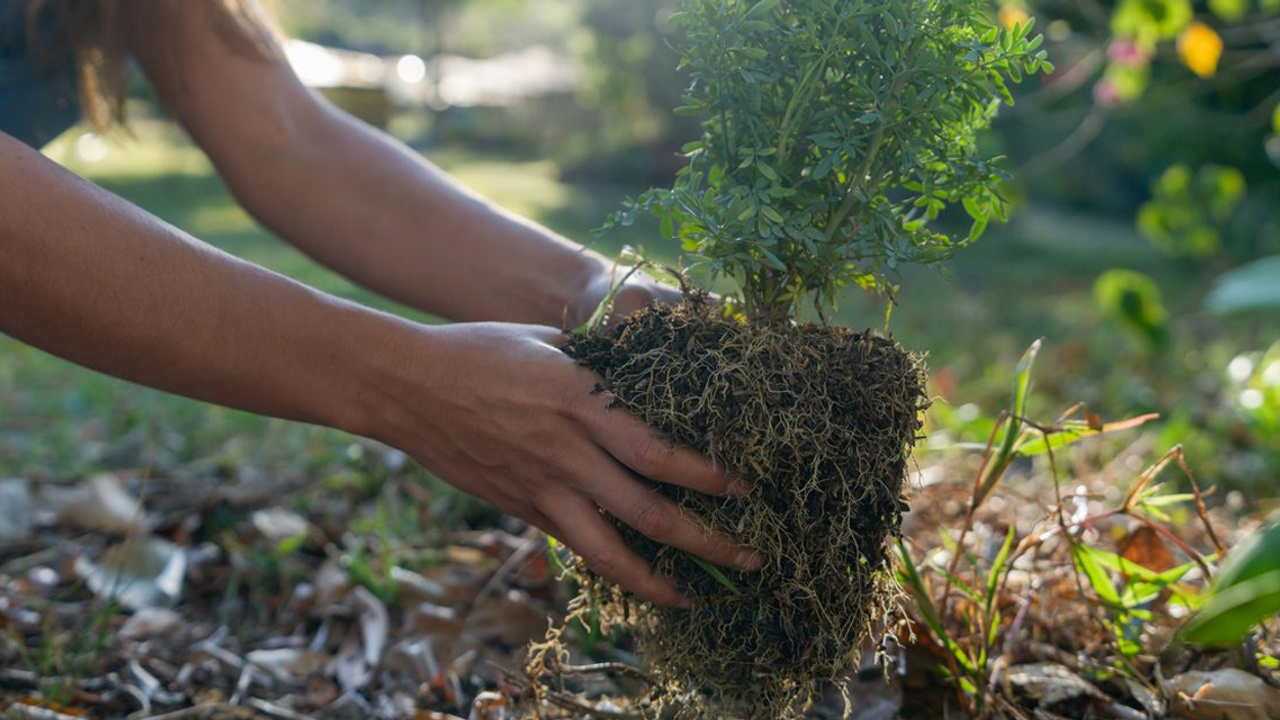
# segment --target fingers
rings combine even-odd
[[[608,409],[604,402],[591,403],[586,421],[597,442],[603,449],[637,474],[655,481],[675,485],[706,494],[721,496],[741,493],[745,488],[729,479],[721,466],[689,448],[672,444],[639,419],[626,413]]]
[[[617,531],[602,517],[593,503],[582,495],[567,492],[553,497],[543,509],[552,522],[562,530],[558,537],[576,551],[592,572],[608,579],[624,589],[655,604],[673,607],[689,607],[689,602],[680,593],[673,584],[660,576],[638,555],[626,547]]]
[[[763,564],[763,559],[753,551],[735,543],[728,537],[710,532],[700,526],[674,503],[636,480],[612,483],[596,500],[599,504],[621,521],[654,541],[694,554],[719,565],[742,571],[757,571]]]

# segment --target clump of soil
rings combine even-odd
[[[643,654],[671,697],[699,693],[725,710],[765,719],[798,712],[821,682],[838,678],[894,604],[896,595],[889,559],[889,540],[900,531],[907,457],[920,429],[920,413],[926,405],[922,362],[888,338],[831,326],[741,322],[695,297],[676,307],[649,307],[606,332],[574,337],[564,351],[601,375],[616,405],[639,416],[675,442],[693,447],[722,463],[751,487],[743,498],[714,498],[666,484],[654,487],[708,525],[763,553],[767,564],[758,574],[720,570],[735,588],[729,588],[684,552],[652,542],[619,522],[626,541],[695,600],[692,610],[659,609],[597,579],[587,584],[609,620],[631,626]]]

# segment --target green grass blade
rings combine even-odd
[[[1030,391],[1032,372],[1036,358],[1044,340],[1041,338],[1032,343],[1024,353],[1016,366],[1012,397],[1008,415],[1006,419],[1002,440],[995,456],[989,459],[986,472],[975,499],[975,503],[981,503],[996,485],[1012,459],[1025,414]]]
[[[708,574],[737,597],[742,594],[738,587],[714,565],[707,561],[697,556],[691,554],[688,556]]]
[[[989,611],[993,607],[1000,576],[1004,569],[1015,538],[1015,527],[1011,523],[1005,541],[993,562],[986,583],[986,605]]]

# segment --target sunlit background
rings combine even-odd
[[[1004,191],[1014,205],[1014,216],[940,270],[911,270],[903,275],[888,327],[906,346],[929,353],[935,403],[930,419],[930,448],[984,440],[997,410],[1006,404],[1012,367],[1022,350],[1039,336],[1045,339],[1033,411],[1049,414],[1079,400],[1104,417],[1160,412],[1152,453],[1179,442],[1206,478],[1230,488],[1273,490],[1280,467],[1280,259],[1280,193],[1280,3],[1270,0],[1070,2],[1046,1],[993,4],[992,11],[1005,25],[1035,20],[1058,70],[1025,83],[984,140],[1017,178]],[[683,86],[669,25],[672,3],[660,0],[291,0],[270,5],[290,39],[287,56],[302,79],[337,105],[390,132],[490,198],[611,255],[628,243],[671,263],[678,255],[651,226],[597,236],[592,232],[624,197],[669,180],[682,161],[677,149],[697,132],[697,119],[672,116]],[[188,403],[82,372],[7,340],[0,340],[0,470],[57,477],[138,464],[247,453],[284,474],[302,472],[284,447],[310,447],[317,466],[350,464],[347,438]],[[77,127],[47,150],[48,155],[212,244],[338,294],[383,307],[394,307],[314,265],[261,230],[234,205],[205,159],[156,109],[150,90],[138,79],[131,108],[132,133],[101,138]],[[838,317],[843,324],[885,326],[885,300],[850,292]]]

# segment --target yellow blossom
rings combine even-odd
[[[1182,31],[1177,40],[1177,49],[1179,57],[1183,63],[1200,77],[1209,77],[1215,74],[1223,48],[1222,38],[1212,29],[1201,22],[1192,22]]]
[[[1017,25],[1025,26],[1031,18],[1024,9],[1014,4],[1004,4],[999,8],[998,15],[998,20],[1001,25],[1008,29],[1012,29]]]

